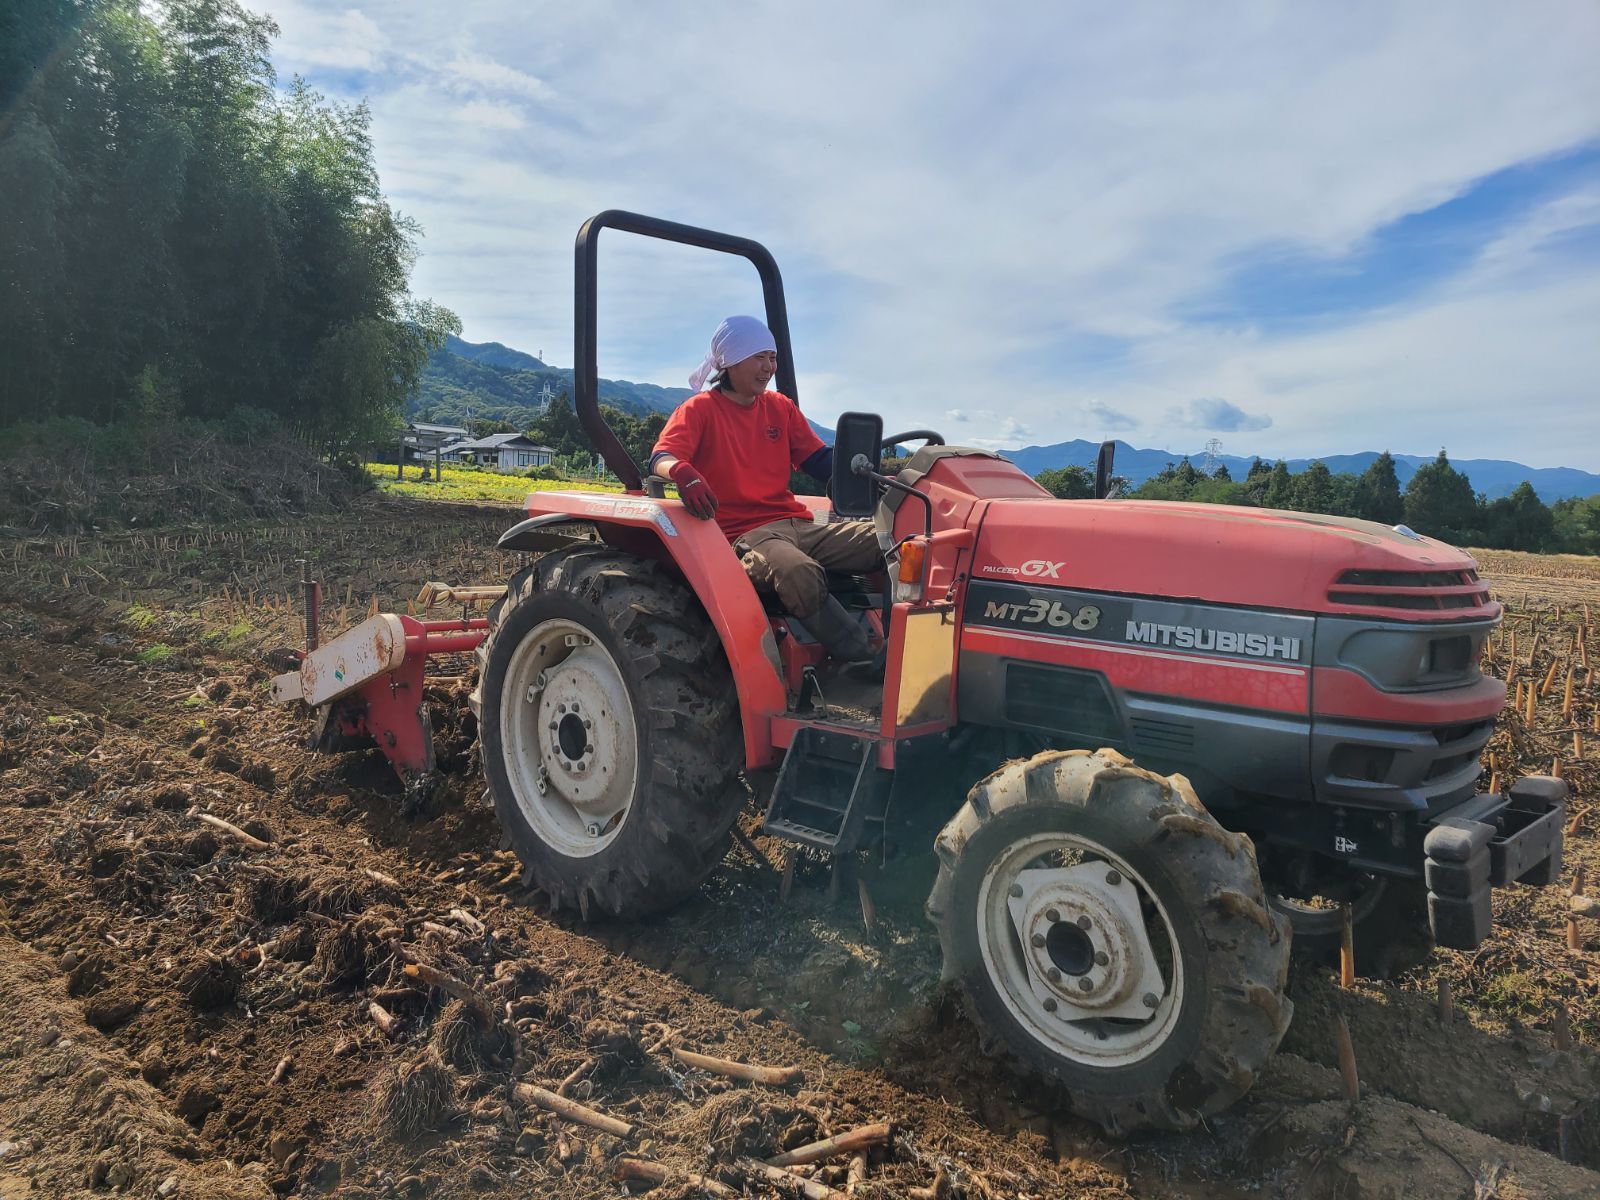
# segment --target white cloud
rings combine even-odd
[[[552,95],[551,89],[540,79],[485,56],[460,54],[447,64],[444,71],[456,80],[489,92],[509,93],[532,99],[549,99]]]
[[[287,59],[295,72],[313,76],[317,68],[364,71],[374,70],[387,52],[387,40],[377,23],[359,8],[339,10],[292,2],[270,4],[266,12],[280,25],[281,35],[275,46],[274,58],[280,65]]]
[[[487,129],[506,130],[522,129],[527,123],[520,111],[513,105],[481,100],[474,100],[455,108],[455,115],[461,121]]]
[[[1165,413],[1202,395],[1275,420],[1237,448],[1300,455],[1386,443],[1426,451],[1449,432],[1456,450],[1600,468],[1593,404],[1593,299],[1562,262],[1562,236],[1595,220],[1592,198],[1559,197],[1487,249],[1472,274],[1338,329],[1299,334],[1192,325],[1180,315],[1240,257],[1274,244],[1330,256],[1359,245],[1385,223],[1458,195],[1481,176],[1600,138],[1600,10],[1587,3],[1249,7],[1021,5],[1001,19],[979,4],[889,10],[825,0],[808,5],[484,3],[452,8],[395,0],[365,38],[351,32],[363,11],[313,8],[294,1],[277,58],[284,75],[363,51],[385,68],[365,81],[385,188],[428,231],[415,288],[461,312],[468,336],[571,358],[571,240],[581,220],[606,207],[626,207],[760,238],[784,268],[806,411],[825,423],[847,408],[883,411],[886,426],[912,428],[953,407],[996,439],[1001,408],[1044,443],[1111,431],[1109,413],[1163,436]],[[693,366],[718,318],[760,303],[749,271],[673,248],[645,251],[609,234],[602,241],[602,370],[677,385]],[[1098,339],[1123,348],[1119,356],[1079,361],[1069,347]],[[1516,406],[1520,420],[1492,422],[1496,407]]]

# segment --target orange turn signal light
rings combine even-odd
[[[927,545],[923,540],[912,540],[901,545],[899,553],[898,581],[905,584],[916,584],[922,581]]]

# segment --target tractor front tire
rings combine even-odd
[[[941,937],[945,980],[960,985],[979,1030],[998,1038],[1025,1069],[1062,1085],[1075,1111],[1116,1134],[1144,1126],[1184,1129],[1242,1097],[1281,1040],[1293,1010],[1284,993],[1289,965],[1290,923],[1268,908],[1250,839],[1223,829],[1199,802],[1186,779],[1143,771],[1114,751],[1050,751],[1006,765],[973,788],[966,803],[935,840],[941,868],[926,908]]]
[[[553,907],[632,918],[667,908],[694,892],[727,850],[730,828],[744,801],[742,740],[732,678],[719,638],[693,593],[653,562],[596,543],[548,553],[511,579],[506,596],[489,611],[489,634],[478,649],[479,680],[471,701],[478,718],[483,767],[499,822],[525,868],[524,882],[545,892]]]

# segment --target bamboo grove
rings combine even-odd
[[[268,57],[275,24],[226,0],[5,0],[0,13],[0,426],[42,418],[76,418],[99,425],[194,420],[282,426],[336,457],[348,456],[395,420],[431,350],[459,325],[448,311],[409,297],[408,278],[420,230],[392,209],[379,189],[366,107],[331,104],[297,80],[280,89]]]

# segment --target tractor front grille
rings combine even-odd
[[[1425,571],[1347,570],[1328,589],[1328,602],[1342,607],[1432,612],[1481,609],[1489,604],[1488,588],[1473,570],[1449,571]]]

